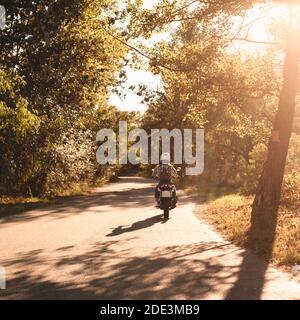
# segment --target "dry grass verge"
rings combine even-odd
[[[251,215],[251,205],[253,201],[253,197],[248,197],[234,194],[224,196],[214,200],[208,201],[205,206],[202,205],[198,207],[198,213],[205,219],[214,225],[214,227],[230,241],[240,246],[245,247],[257,248],[256,250],[258,254],[263,254],[259,250],[259,246],[256,244],[247,243],[247,233],[250,227]],[[282,205],[279,212],[279,216],[272,258],[272,263],[279,266],[291,266],[296,264],[300,264],[300,211],[298,206]]]
[[[11,214],[21,213],[28,210],[38,209],[48,204],[53,203],[60,199],[76,196],[82,196],[90,194],[92,192],[92,188],[102,186],[108,181],[104,178],[97,181],[97,184],[89,184],[85,182],[79,183],[72,183],[69,187],[65,189],[57,190],[53,196],[44,198],[40,197],[20,197],[4,196],[0,196],[0,219]]]

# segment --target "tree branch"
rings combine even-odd
[[[130,49],[130,50],[134,51],[145,58],[149,60],[153,60],[156,58],[150,56],[133,46],[129,44],[125,41],[119,38],[110,32],[105,28],[102,26],[100,26],[102,30],[104,30],[106,33],[119,42]],[[173,67],[160,63],[157,64],[157,65],[166,69],[173,72],[183,72],[183,70],[173,68]]]
[[[273,45],[279,45],[280,43],[281,42],[266,41],[262,41],[251,39],[235,37],[233,38],[224,38],[224,40],[235,41],[243,41],[256,44]]]

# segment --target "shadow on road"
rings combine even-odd
[[[232,289],[227,294],[226,299],[257,299],[261,297],[265,279],[265,275],[272,253],[276,225],[275,221],[268,221],[269,239],[264,243],[265,255],[265,260],[260,260],[248,250],[242,251],[236,255],[243,258],[242,265],[225,265],[221,260],[233,252],[224,247],[230,245],[223,242],[206,242],[161,248],[156,248],[153,253],[143,256],[135,256],[130,249],[119,250],[123,242],[117,241],[107,241],[103,243],[97,243],[80,254],[77,247],[68,246],[57,249],[55,254],[39,250],[18,254],[17,259],[1,260],[1,264],[9,270],[13,269],[14,273],[9,275],[7,283],[8,290],[0,292],[0,298],[19,299],[130,299],[198,299],[205,298],[208,294],[219,293],[224,285]],[[135,188],[129,183],[127,187],[120,191],[109,190],[94,193],[88,196],[65,199],[60,203],[20,215],[13,215],[7,218],[4,224],[22,221],[30,221],[45,217],[49,219],[60,219],[76,214],[86,214],[90,212],[101,213],[102,207],[108,207],[117,210],[117,214],[126,214],[126,209],[153,206],[153,187],[148,184],[141,184]],[[106,237],[112,237],[137,230],[147,228],[164,221],[160,214],[134,223],[130,226],[118,226]],[[250,243],[256,243],[257,234],[261,234],[260,224],[254,219],[248,237]],[[198,253],[209,251],[213,249],[213,255],[205,258],[199,258]],[[128,179],[120,183],[127,183]]]
[[[153,217],[152,217],[133,223],[130,227],[124,228],[124,226],[119,226],[114,229],[113,230],[110,234],[106,235],[107,237],[111,237],[121,235],[121,234],[135,231],[153,226],[154,225],[159,222],[163,223],[166,221],[164,220],[162,215],[158,215]]]
[[[238,267],[233,267],[220,265],[218,259],[224,254],[223,243],[211,242],[162,248],[156,248],[152,255],[142,256],[133,256],[130,250],[118,250],[120,245],[119,241],[110,241],[103,243],[97,243],[83,254],[74,254],[71,248],[66,248],[63,252],[59,250],[60,255],[50,260],[48,255],[40,251],[30,252],[20,256],[16,259],[3,262],[4,266],[8,269],[12,265],[19,270],[7,281],[7,289],[4,293],[5,299],[124,299],[190,299],[196,297],[200,299],[214,292],[220,292],[220,286],[231,282],[231,276],[237,272]],[[196,254],[211,250],[216,251],[212,257],[200,259]],[[47,270],[42,269],[45,265],[49,266]],[[63,280],[59,277],[63,273]]]
[[[152,180],[135,177],[127,177],[125,178],[121,178],[118,184],[120,187],[120,191],[106,189],[108,190],[94,192],[90,195],[65,198],[57,200],[49,204],[40,204],[26,206],[23,208],[32,209],[31,211],[21,213],[20,209],[15,212],[8,211],[6,214],[0,214],[0,218],[5,218],[4,223],[10,223],[26,221],[30,221],[45,217],[52,219],[64,218],[76,214],[83,214],[87,211],[101,213],[101,206],[111,207],[114,211],[119,209],[121,215],[125,209],[135,207],[140,207],[142,208],[149,205],[154,205],[154,186],[149,186],[149,182],[153,182]],[[131,183],[139,183],[134,188]],[[126,188],[126,184],[128,184],[128,188]],[[111,183],[108,187],[113,185]],[[140,183],[144,181],[145,183]]]
[[[225,299],[232,300],[237,300],[235,299],[244,300],[253,299],[257,300],[261,298],[265,282],[266,273],[270,263],[272,256],[276,232],[278,208],[276,214],[264,221],[264,219],[252,217],[251,225],[248,234],[247,239],[248,247],[257,250],[261,253],[263,253],[263,257],[259,258],[255,255],[249,249],[245,250],[239,272],[237,280]]]

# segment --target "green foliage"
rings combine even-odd
[[[255,192],[265,159],[268,143],[280,92],[282,77],[278,64],[279,51],[273,48],[259,52],[242,53],[232,49],[231,44],[226,39],[230,38],[231,17],[235,14],[239,15],[258,1],[236,1],[235,3],[215,2],[196,3],[190,6],[190,2],[180,1],[161,1],[156,8],[140,13],[142,21],[150,21],[145,30],[144,36],[163,31],[172,25],[171,38],[158,43],[150,53],[155,58],[150,61],[150,69],[161,75],[164,87],[162,92],[148,92],[143,88],[141,92],[149,103],[149,108],[143,120],[144,128],[194,128],[205,127],[205,172],[196,182],[202,185],[209,184],[236,188],[247,194],[251,194]],[[299,154],[287,163],[287,176],[299,169],[296,160]],[[298,129],[300,104],[298,103],[295,122],[295,132],[299,134]],[[290,154],[297,148],[296,138],[291,141]],[[145,22],[140,25],[143,31]],[[158,19],[153,18],[156,11]]]
[[[184,73],[177,73],[166,70],[162,71],[165,90],[154,96],[159,97],[152,100],[143,120],[145,128],[194,128],[205,127],[205,155],[206,161],[204,174],[200,179],[207,179],[209,183],[242,187],[247,193],[255,191],[257,179],[266,147],[276,105],[277,88],[281,79],[273,68],[274,72],[269,71],[272,66],[272,55],[252,56],[244,57],[215,50],[216,43],[205,39],[205,45],[199,39],[199,48],[195,51],[196,43],[189,55],[195,56],[193,60],[193,68],[187,68]],[[182,61],[182,48],[172,48],[173,56],[178,52],[178,61]],[[185,50],[190,46],[186,45]]]
[[[205,172],[199,181],[237,188],[248,194],[254,193],[264,160],[281,84],[281,75],[277,67],[278,52],[266,51],[260,53],[238,54],[230,50],[230,30],[233,16],[242,14],[255,3],[267,1],[214,1],[162,0],[152,9],[144,9],[140,0],[123,2],[115,0],[60,0],[54,1],[6,0],[1,2],[7,9],[7,27],[0,34],[1,55],[0,64],[0,192],[13,194],[50,195],[79,181],[96,181],[118,169],[95,164],[95,135],[100,128],[109,127],[116,130],[119,120],[129,120],[131,127],[141,123],[144,128],[205,128],[206,158]],[[169,32],[169,39],[158,42],[151,48],[145,46],[141,49],[149,55],[149,70],[161,76],[164,89],[160,92],[150,92],[142,85],[139,92],[149,107],[142,119],[135,113],[124,113],[108,105],[108,96],[124,79],[124,67],[127,62],[128,49],[124,44],[129,38],[129,29],[131,37],[148,39],[164,31]],[[299,169],[299,127],[300,111],[299,102],[295,118],[295,135],[292,140],[287,166],[287,185],[285,190],[291,190],[298,178],[294,175]],[[292,198],[291,191],[287,191],[288,197]]]
[[[20,95],[20,90],[24,83],[21,78],[17,76],[12,72],[6,72],[2,69],[0,69],[0,142],[0,160],[1,164],[0,169],[0,190],[5,191],[19,188],[25,181],[31,177],[35,170],[35,162],[30,154],[33,151],[31,141],[39,129],[40,121],[36,114],[28,110],[28,103],[26,99]],[[21,158],[23,166],[20,163]]]
[[[7,28],[0,32],[1,55],[0,60],[0,114],[1,118],[0,129],[0,192],[5,193],[31,195],[50,195],[78,181],[95,181],[105,174],[106,169],[100,169],[95,160],[95,134],[103,126],[108,126],[107,119],[114,123],[118,120],[116,113],[111,114],[107,101],[110,90],[122,80],[118,76],[125,63],[124,58],[127,52],[127,48],[111,36],[119,33],[115,24],[126,18],[126,9],[120,10],[118,1],[110,0],[95,0],[91,1],[67,0],[49,1],[9,0],[2,3],[7,9]]]

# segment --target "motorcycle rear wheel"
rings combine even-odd
[[[164,217],[165,219],[169,219],[169,208],[165,208],[164,211]]]

